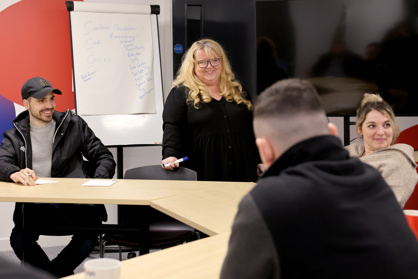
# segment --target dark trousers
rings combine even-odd
[[[40,235],[39,230],[35,229],[38,225],[59,226],[67,227],[72,226],[95,226],[101,224],[101,220],[96,208],[90,205],[68,204],[24,204],[23,213],[15,221],[15,226],[12,231],[10,239],[11,245],[18,258],[23,262],[48,271],[58,277],[63,277],[73,274],[74,269],[84,261],[89,255],[97,244],[98,238],[97,233],[85,232],[80,232],[73,235],[69,243],[54,259],[50,260],[37,242]],[[61,235],[66,235],[71,234],[63,232]]]

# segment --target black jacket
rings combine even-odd
[[[65,113],[55,111],[53,117],[56,122],[56,130],[54,135],[52,161],[51,177],[86,178],[86,177],[103,178],[112,178],[115,172],[115,162],[111,153],[95,135],[83,119],[67,110]],[[16,117],[13,121],[14,128],[9,130],[4,133],[4,138],[0,150],[0,181],[11,181],[9,175],[24,168],[32,168],[32,150],[30,136],[29,115],[28,111],[24,111]],[[82,155],[88,160],[89,166],[95,170],[89,175],[87,172],[87,165],[84,163]]]
[[[112,178],[115,172],[115,168],[116,164],[111,153],[95,135],[84,120],[68,110],[64,113],[55,111],[53,117],[56,122],[56,128],[54,136],[52,156],[51,177],[80,178]],[[11,181],[9,177],[11,174],[25,168],[32,168],[32,149],[30,136],[29,111],[24,111],[17,116],[13,121],[14,128],[9,130],[4,133],[4,138],[0,148],[0,181]],[[82,159],[84,155],[88,162]]]

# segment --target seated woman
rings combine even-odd
[[[359,140],[346,148],[352,156],[357,156],[364,162],[378,169],[381,174],[393,191],[401,207],[403,207],[413,191],[418,179],[418,175],[415,169],[417,165],[414,160],[413,155],[413,148],[406,144],[395,144],[400,133],[398,124],[395,118],[392,108],[378,95],[365,93],[357,114],[356,129],[359,135]]]

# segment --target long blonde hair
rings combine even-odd
[[[228,59],[222,47],[216,42],[210,39],[203,39],[193,43],[193,44],[184,55],[181,67],[178,71],[177,76],[173,83],[173,87],[179,86],[183,85],[189,89],[187,101],[194,104],[192,105],[197,109],[200,102],[208,103],[212,100],[207,87],[196,75],[194,70],[195,64],[195,53],[199,50],[204,49],[209,59],[217,58],[217,55],[221,56],[222,70],[220,77],[220,95],[230,102],[234,101],[238,104],[244,103],[247,107],[248,110],[252,110],[252,103],[244,97],[246,97],[248,92],[243,91],[242,86],[238,81],[236,81]]]
[[[395,117],[392,107],[380,97],[380,95],[375,94],[365,93],[361,102],[361,104],[356,113],[357,114],[356,129],[358,132],[361,128],[365,120],[367,115],[370,111],[375,110],[381,113],[387,117],[390,121],[393,131],[393,136],[391,145],[396,142],[400,133],[400,129]]]

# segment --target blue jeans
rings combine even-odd
[[[24,212],[15,222],[15,226],[12,231],[10,239],[11,245],[18,258],[23,262],[48,271],[59,278],[73,274],[74,269],[84,261],[89,255],[97,244],[98,238],[97,233],[91,233],[87,231],[74,234],[70,242],[54,259],[50,260],[37,242],[40,234],[31,228],[37,225],[60,226],[93,226],[101,224],[101,220],[95,208],[89,205],[69,204],[24,204]]]

